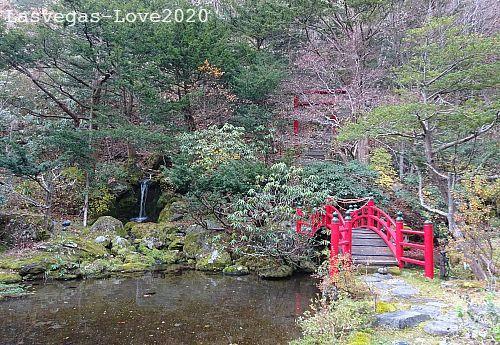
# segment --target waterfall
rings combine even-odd
[[[151,177],[146,179],[145,179],[140,182],[141,195],[140,204],[139,214],[138,217],[132,218],[132,221],[138,222],[142,222],[148,219],[148,217],[146,213],[146,209],[147,195],[149,187],[151,181]]]

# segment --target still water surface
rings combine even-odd
[[[35,293],[27,297],[0,302],[0,345],[52,345],[98,345],[159,344],[166,345],[189,344],[284,344],[300,335],[294,320],[306,310],[317,291],[311,278],[307,276],[296,276],[288,280],[278,281],[265,281],[254,276],[230,277],[219,275],[208,275],[193,271],[178,275],[149,275],[136,278],[112,278],[108,279],[49,283],[35,286]]]

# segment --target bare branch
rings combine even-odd
[[[418,176],[419,180],[418,189],[418,193],[420,204],[423,208],[430,212],[438,214],[442,216],[447,217],[448,213],[438,209],[432,207],[426,204],[424,199],[423,192],[423,185],[422,176],[419,168],[417,166],[416,169]]]

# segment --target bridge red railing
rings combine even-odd
[[[309,220],[304,220],[304,215],[301,209],[297,209],[297,216],[296,229],[297,233],[303,234],[311,237],[315,235],[318,230],[324,227],[330,230],[330,257],[335,258],[340,254],[352,254],[352,229],[359,228],[366,228],[376,233],[387,245],[397,260],[401,269],[407,263],[424,267],[425,277],[434,278],[433,237],[433,226],[432,222],[426,222],[422,231],[417,231],[410,228],[405,228],[401,212],[395,220],[377,206],[371,198],[365,205],[358,209],[350,208],[344,217],[336,207],[330,204],[325,205],[323,213],[314,212],[309,216]],[[409,248],[423,251],[424,261],[405,256],[405,250]],[[420,242],[410,241],[410,235],[420,237]]]

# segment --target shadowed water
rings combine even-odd
[[[36,293],[25,298],[0,302],[0,344],[59,344],[124,344],[168,344],[284,344],[300,335],[295,320],[307,307],[317,291],[311,278],[306,276],[296,276],[289,280],[279,281],[264,281],[254,276],[236,277],[227,277],[220,275],[207,275],[197,272],[187,272],[181,275],[147,276],[136,278],[119,278],[43,284],[35,287]]]

